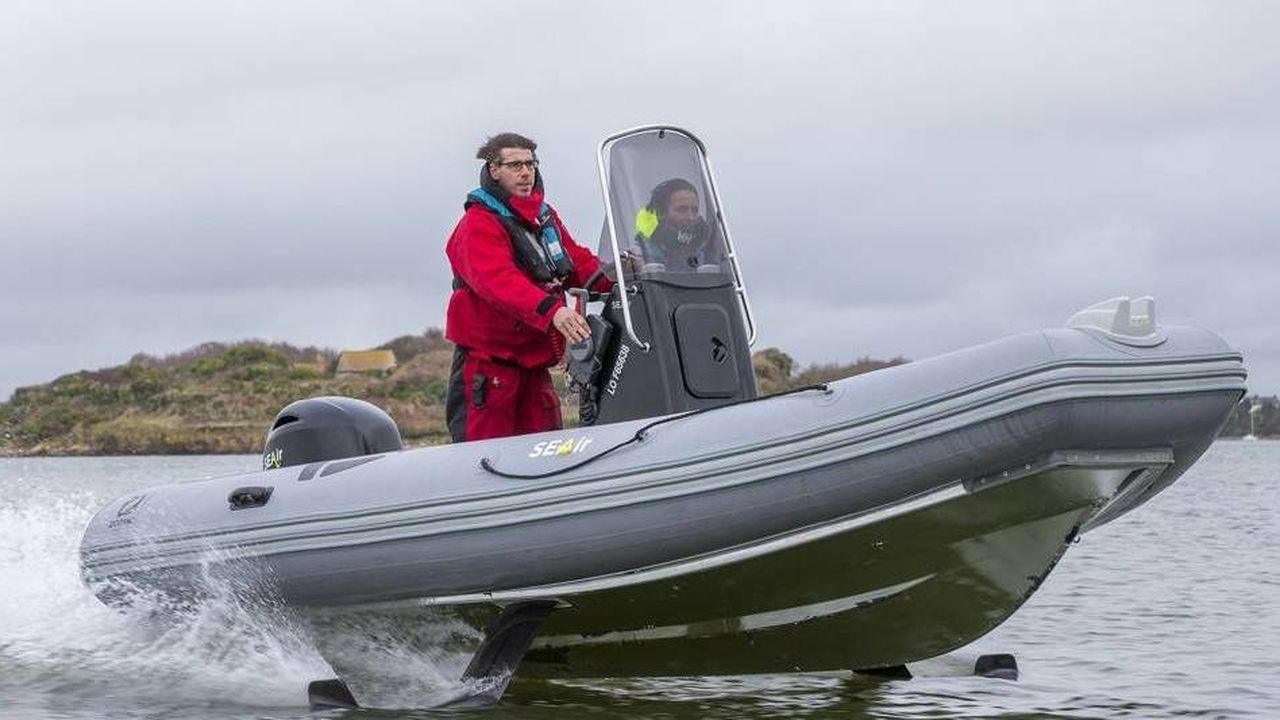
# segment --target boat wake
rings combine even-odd
[[[4,483],[6,491],[0,502],[0,577],[6,578],[0,608],[0,694],[19,705],[47,708],[52,704],[102,711],[105,706],[196,708],[230,704],[257,707],[306,706],[308,682],[334,676],[336,665],[366,707],[423,707],[442,704],[466,693],[458,678],[468,659],[466,650],[432,649],[461,629],[446,621],[421,616],[411,627],[385,617],[318,624],[282,604],[243,589],[253,584],[224,581],[212,586],[214,593],[197,603],[176,606],[162,597],[137,596],[133,606],[124,610],[104,606],[80,581],[79,542],[85,525],[104,499],[91,492],[60,493],[21,480]]]

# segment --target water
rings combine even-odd
[[[77,552],[81,531],[94,510],[107,500],[159,481],[249,471],[257,457],[205,457],[0,459],[0,718],[401,718],[472,716],[482,718],[802,718],[1035,717],[1231,718],[1280,716],[1280,499],[1280,442],[1220,442],[1172,488],[1138,511],[1083,537],[1035,596],[1011,621],[965,650],[914,668],[920,676],[911,680],[877,680],[839,675],[799,675],[514,683],[500,707],[469,711],[381,709],[313,714],[306,709],[305,683],[334,673],[325,658],[335,658],[352,672],[357,695],[384,708],[423,707],[461,693],[455,680],[467,662],[455,642],[470,631],[441,620],[415,629],[362,626],[319,637],[287,608],[252,605],[231,593],[182,613],[137,611],[125,615],[103,606],[79,584]],[[1023,675],[1017,683],[962,676],[978,653],[1011,652],[1017,656]]]

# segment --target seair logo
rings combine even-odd
[[[283,452],[282,448],[276,448],[270,452],[263,455],[263,470],[278,469],[283,467]]]
[[[582,452],[593,440],[586,436],[580,438],[570,437],[566,439],[558,439],[540,442],[534,445],[528,457],[532,458],[541,457],[564,456]]]

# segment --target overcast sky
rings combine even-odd
[[[256,338],[355,349],[442,324],[451,276],[441,248],[478,173],[473,149],[490,133],[511,128],[538,139],[549,196],[577,237],[594,247],[603,214],[593,155],[599,138],[621,128],[662,120],[694,129],[709,147],[761,330],[756,347],[779,346],[804,363],[899,355],[917,359],[1025,330],[1056,326],[1085,305],[1116,295],[1156,295],[1161,322],[1211,328],[1245,353],[1253,392],[1280,393],[1280,41],[1280,2],[1114,2],[644,3],[210,2],[11,2],[0,27],[0,393],[77,370],[124,363],[133,353],[167,354],[207,341]]]

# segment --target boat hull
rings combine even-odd
[[[107,600],[134,586],[197,593],[202,584],[259,579],[291,604],[339,614],[395,614],[408,619],[443,610],[481,628],[502,605],[529,600],[556,600],[520,671],[543,676],[698,674],[877,668],[920,660],[962,646],[994,628],[1024,603],[1079,534],[1121,516],[1168,486],[1204,452],[1245,388],[1242,360],[1211,333],[1171,329],[1168,343],[1154,351],[1115,347],[1083,331],[1045,331],[835,383],[828,387],[651,423],[639,422],[420,450],[156,488],[108,506],[89,525],[82,550],[85,579]],[[264,507],[228,512],[226,498],[247,484],[274,489]]]
[[[549,618],[522,666],[522,673],[533,676],[582,675],[693,675],[879,668],[916,661],[956,649],[987,633],[1013,613],[1038,586],[1078,533],[1082,524],[1101,507],[1130,473],[1131,467],[1083,468],[1057,467],[978,494],[940,492],[891,517],[851,520],[852,529],[713,570],[616,590],[577,595]]]

